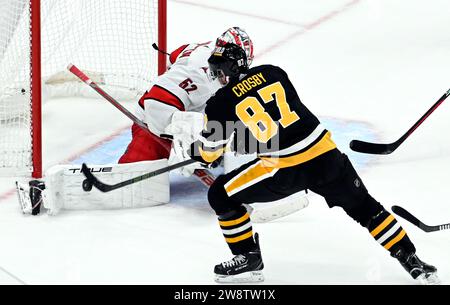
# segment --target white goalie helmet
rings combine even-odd
[[[242,48],[246,54],[247,66],[250,66],[254,57],[253,52],[253,44],[249,36],[244,29],[237,27],[231,27],[220,36],[216,39],[216,49],[223,47],[225,44],[230,43],[235,44]]]
[[[247,33],[242,28],[236,27],[230,28],[217,38],[214,49],[208,60],[210,71],[211,79],[218,79],[221,85],[224,86],[230,81],[230,78],[234,78],[246,72],[251,64],[253,59],[253,44]]]

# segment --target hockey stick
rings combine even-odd
[[[374,154],[389,154],[396,150],[432,113],[439,107],[450,94],[450,88],[416,123],[401,137],[396,141],[388,144],[374,143],[367,142],[358,140],[352,140],[350,143],[350,148],[355,151],[363,153]]]
[[[165,51],[160,49],[155,42],[154,44],[153,42],[152,46],[155,50],[160,52],[165,55],[170,56],[170,54]]]
[[[93,186],[102,192],[109,192],[156,176],[174,169],[188,165],[197,161],[190,159],[191,160],[186,160],[179,163],[144,174],[140,176],[111,185],[101,182],[98,178],[93,175],[91,171],[85,163],[82,164],[81,172],[87,177],[82,184],[83,190],[87,192],[91,191]],[[246,208],[251,215],[251,219],[256,223],[265,223],[291,214],[308,206],[309,202],[305,196],[291,201],[276,204],[278,205],[264,208],[260,210],[258,209],[254,210],[251,206],[246,205]]]
[[[419,220],[409,212],[403,208],[399,206],[394,205],[393,207],[392,205],[392,211],[406,220],[410,222],[421,229],[426,232],[440,231],[441,230],[450,229],[450,223],[446,224],[430,226],[425,224]]]
[[[171,165],[136,177],[131,179],[120,182],[116,184],[109,185],[102,182],[92,174],[88,167],[84,162],[82,165],[81,171],[86,177],[82,184],[83,190],[87,192],[91,191],[93,185],[102,192],[109,192],[116,189],[124,187],[161,174],[193,163],[198,161],[191,159],[175,164]]]
[[[147,132],[153,135],[145,123],[140,120],[106,92],[101,88],[91,79],[83,72],[73,64],[69,64],[68,70],[81,80],[88,85],[119,110],[129,118],[136,124]],[[202,169],[196,169],[193,174],[207,187],[211,186],[215,179],[213,175],[207,171]],[[154,138],[161,143],[161,140],[157,137]]]

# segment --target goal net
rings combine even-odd
[[[165,60],[152,49],[152,43],[157,42],[165,49],[165,0],[0,0],[0,174],[31,174],[40,177],[40,123],[41,89],[43,99],[60,94],[68,96],[84,94],[86,87],[65,71],[69,63],[73,63],[106,88],[129,98],[137,97],[145,91],[154,77],[165,69]]]

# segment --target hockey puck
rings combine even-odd
[[[84,191],[88,192],[92,190],[92,188],[93,184],[87,179],[85,179],[82,184],[82,187]]]

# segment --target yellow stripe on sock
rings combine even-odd
[[[242,235],[232,238],[225,238],[226,242],[229,243],[235,243],[251,237],[253,236],[253,232],[251,231]]]
[[[406,232],[402,229],[400,233],[397,236],[384,246],[385,249],[388,250],[394,245],[402,239],[406,234]]]
[[[249,214],[247,212],[246,214],[239,218],[234,220],[223,221],[219,221],[220,226],[230,226],[237,225],[243,222],[249,218]]]
[[[395,219],[393,215],[391,213],[381,224],[372,231],[371,230],[371,234],[374,238],[377,235],[385,228]]]

